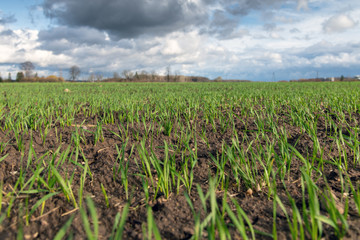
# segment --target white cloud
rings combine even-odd
[[[183,52],[178,43],[178,41],[172,39],[168,41],[167,41],[164,48],[161,52],[165,55],[178,55],[182,53]]]
[[[37,48],[40,44],[38,41],[38,30],[17,30],[1,29],[0,34],[7,33],[0,37],[0,64],[3,64],[1,68],[2,73],[6,72],[6,74],[10,73],[14,79],[17,71],[19,71],[19,63],[26,61],[30,61],[33,62],[36,68],[35,71],[39,73],[39,75],[46,75],[50,72],[47,70],[43,70],[42,67],[50,69],[53,66],[63,66],[67,64],[72,58],[63,54],[56,55],[49,51],[42,50]]]
[[[343,32],[347,30],[355,27],[358,23],[353,20],[350,16],[342,14],[338,15],[337,15],[330,18],[323,23],[323,29],[325,33],[330,33]]]
[[[308,10],[308,0],[298,0],[298,4],[297,8],[298,10],[305,9],[303,10]]]
[[[265,53],[265,57],[276,63],[282,63],[282,58],[281,54],[277,53],[273,53],[267,52],[269,53]]]
[[[360,55],[359,53],[352,54],[346,53],[340,53],[339,55],[335,55],[329,54],[321,56],[314,58],[313,62],[318,66],[322,66],[326,65],[331,66],[343,66],[347,67],[352,65],[357,62]]]

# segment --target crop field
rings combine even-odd
[[[242,239],[360,239],[360,82],[322,83],[49,83],[1,83],[0,89],[0,239]]]

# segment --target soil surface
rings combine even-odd
[[[205,122],[200,116],[204,113],[199,112],[197,120],[192,122],[192,128],[197,131],[190,143],[191,150],[197,148],[197,163],[194,169],[193,186],[189,195],[182,182],[178,189],[175,184],[167,199],[163,193],[158,192],[155,197],[156,188],[148,186],[149,199],[147,203],[144,188],[139,149],[142,143],[150,153],[151,149],[159,159],[164,159],[165,155],[164,141],[169,147],[169,155],[174,157],[176,162],[181,161],[179,138],[181,129],[174,126],[169,136],[163,132],[156,132],[161,127],[153,123],[152,140],[143,140],[148,133],[146,129],[151,123],[138,123],[130,124],[127,144],[120,138],[119,123],[103,125],[103,137],[95,145],[93,132],[101,116],[89,117],[78,115],[75,120],[76,124],[64,127],[54,124],[43,143],[40,130],[32,131],[32,140],[29,134],[24,134],[24,154],[20,153],[13,131],[0,131],[1,142],[7,143],[0,157],[7,156],[0,164],[0,177],[3,183],[3,196],[13,191],[22,169],[26,169],[29,174],[36,171],[36,165],[27,166],[30,144],[36,154],[36,162],[51,158],[55,165],[60,164],[58,170],[63,178],[72,178],[72,189],[76,200],[78,198],[84,164],[87,160],[93,177],[85,182],[83,195],[91,197],[95,204],[99,223],[99,239],[108,239],[111,234],[117,214],[122,212],[126,204],[131,203],[123,234],[123,239],[143,239],[147,223],[147,206],[151,207],[156,224],[163,239],[190,239],[194,234],[194,214],[189,205],[186,195],[191,199],[195,212],[200,214],[200,219],[206,218],[197,186],[205,193],[209,190],[209,177],[219,174],[212,158],[220,157],[224,149],[224,144],[231,145],[234,138],[234,130],[230,128],[223,132],[219,122],[215,122],[216,132],[211,124]],[[26,214],[45,194],[33,194],[29,193],[16,196],[9,214],[3,221],[0,228],[0,239],[15,239],[21,228],[25,239],[52,239],[72,216],[73,221],[65,236],[72,236],[76,239],[86,239],[86,234],[79,209],[61,193],[49,198],[43,206],[38,207],[27,221]],[[229,185],[227,193],[219,187],[216,191],[216,199],[221,209],[224,195],[228,195],[228,204],[235,209],[229,198],[234,198],[245,212],[256,231],[256,239],[272,239],[260,232],[272,235],[274,214],[273,207],[273,199],[269,198],[268,189],[265,184],[249,189],[245,182],[237,186],[227,163],[225,168],[229,181],[225,184]],[[240,110],[235,110],[239,117],[235,117],[235,129],[239,144],[243,149],[265,147],[266,139],[274,140],[275,156],[281,157],[281,150],[270,130],[261,138],[257,137],[258,126],[254,118],[240,119]],[[284,181],[276,178],[277,193],[290,214],[291,208],[284,185],[290,195],[294,198],[299,209],[302,209],[301,168],[305,165],[300,158],[294,155]],[[307,159],[312,159],[314,143],[309,135],[291,122],[289,110],[284,107],[284,111],[278,113],[277,119],[272,119],[277,123],[277,128],[286,130],[289,144],[293,146]],[[323,159],[329,162],[340,153],[335,140],[331,135],[331,129],[325,125],[320,111],[317,123],[317,134],[320,146],[324,148]],[[326,184],[322,177],[316,183],[321,190],[327,184],[338,199],[342,199],[341,182],[344,177],[334,165],[327,163],[322,166],[322,174],[328,179]],[[346,239],[360,239],[360,220],[354,202],[350,200],[348,218],[349,228]],[[285,213],[279,207],[276,211],[276,226],[278,239],[291,239],[289,227]],[[128,197],[121,181],[121,172],[113,175],[114,167],[119,165],[118,153],[124,145],[124,159],[123,164],[128,166]],[[347,173],[354,184],[360,181],[360,170],[358,166],[348,168]],[[226,215],[225,223],[233,239],[241,239],[241,235],[231,223],[230,218]],[[76,131],[82,136],[76,166],[73,139]],[[334,231],[330,226],[323,224],[323,239],[336,239]],[[8,210],[9,200],[3,197],[1,214]],[[101,184],[106,191],[109,201],[108,207],[103,194]],[[360,113],[353,113],[352,118],[360,122]],[[353,159],[350,149],[345,148],[348,159]],[[258,170],[262,176],[265,170],[259,165]],[[281,169],[274,161],[274,170]],[[207,232],[203,231],[202,237],[207,238]],[[341,120],[333,120],[340,126]],[[345,129],[343,135],[351,134]],[[325,207],[321,205],[321,210],[324,214]],[[44,162],[41,166],[45,167],[48,163]],[[204,129],[207,141],[204,141]],[[332,110],[322,109],[322,112]],[[307,239],[312,238],[306,234]]]

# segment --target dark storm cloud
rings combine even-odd
[[[176,31],[185,31],[194,28],[200,28],[202,33],[209,33],[222,38],[229,36],[236,36],[235,32],[239,24],[241,18],[254,10],[267,10],[279,7],[283,3],[288,2],[285,0],[200,0],[196,1],[184,0],[168,0],[166,1],[156,0],[54,0],[44,0],[43,7],[45,15],[50,18],[56,20],[59,24],[75,28],[80,27],[86,27],[106,31],[113,40],[117,40],[127,38],[136,38],[142,35],[164,35]],[[298,0],[289,0],[295,3]]]
[[[17,21],[17,20],[14,15],[10,15],[8,16],[0,16],[0,25],[8,24],[9,23],[13,23]]]
[[[266,18],[262,19],[266,22],[270,19],[274,17],[272,12],[268,10],[279,8],[282,4],[286,2],[285,0],[226,0],[208,1],[204,0],[203,2],[210,4],[218,3],[224,9],[214,11],[210,20],[209,25],[203,27],[201,31],[203,33],[208,33],[217,37],[217,38],[224,39],[237,38],[242,37],[248,34],[248,32],[243,30],[238,29],[241,25],[241,18],[247,15],[252,11],[256,10],[260,11],[264,11]],[[263,28],[269,31],[274,30],[276,26],[272,26],[273,24],[266,23]],[[291,0],[295,3],[296,3],[296,0]]]
[[[74,28],[65,26],[61,26],[47,30],[41,30],[38,35],[38,39],[41,44],[38,48],[44,50],[52,51],[53,53],[58,54],[68,52],[70,52],[79,47],[91,47],[94,45],[104,47],[106,46],[109,47],[113,46],[122,49],[130,49],[137,48],[137,50],[144,50],[154,46],[154,44],[150,44],[143,41],[135,41],[131,39],[121,39],[118,41],[112,41],[108,39],[106,33],[98,30],[87,27],[82,27]]]
[[[280,4],[286,2],[283,0],[220,0],[220,3],[224,6],[228,13],[232,14],[233,15],[240,15],[244,16],[248,14],[251,10],[260,10],[276,6],[280,6]]]
[[[5,37],[15,37],[17,36],[12,30],[8,29],[6,30],[5,30],[1,32],[0,31],[0,36]]]
[[[100,31],[86,27],[73,28],[62,26],[46,30],[40,31],[38,35],[39,41],[43,42],[47,42],[58,41],[64,39],[72,43],[78,43],[80,44],[85,42],[89,45],[98,44],[106,44],[106,37],[104,33]]]
[[[153,35],[163,34],[184,28],[188,26],[196,25],[207,19],[206,12],[197,5],[186,0],[170,0],[166,1],[148,0],[77,0],[44,0],[43,8],[46,16],[55,19],[61,24],[72,26],[84,26],[106,31],[112,36],[120,38],[129,38],[136,37],[142,34],[155,34]]]
[[[48,30],[44,30],[40,31],[38,35],[38,39],[41,44],[38,48],[44,50],[52,51],[53,53],[58,54],[73,50],[80,46],[91,46],[95,45],[100,46],[104,46],[109,44],[109,40],[107,42],[105,33],[98,30],[86,27],[81,27],[75,28],[64,26],[53,28]]]
[[[213,14],[212,20],[209,26],[204,32],[222,39],[228,38],[228,37],[233,35],[234,32],[237,28],[239,24],[239,20],[230,16],[224,11],[220,10],[216,10]]]
[[[62,40],[55,40],[53,41],[45,41],[41,42],[41,44],[38,48],[38,49],[50,51],[55,54],[70,54],[69,52],[74,49],[76,49],[80,45]]]

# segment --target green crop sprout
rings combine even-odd
[[[310,83],[239,83],[225,82],[185,83],[110,83],[106,82],[82,83],[16,83],[1,83],[0,96],[0,235],[9,228],[9,238],[37,238],[28,234],[34,229],[40,229],[38,234],[43,235],[51,232],[49,238],[99,238],[122,239],[133,238],[156,239],[173,237],[196,239],[260,239],[264,236],[270,238],[314,239],[341,238],[354,235],[358,229],[356,219],[360,214],[360,186],[358,176],[360,164],[360,131],[359,124],[360,94],[358,82]],[[54,218],[54,232],[36,226],[41,222],[46,222]],[[185,228],[181,235],[174,230],[177,226]],[[257,211],[251,211],[255,202]],[[258,218],[258,214],[264,214],[265,218]]]

